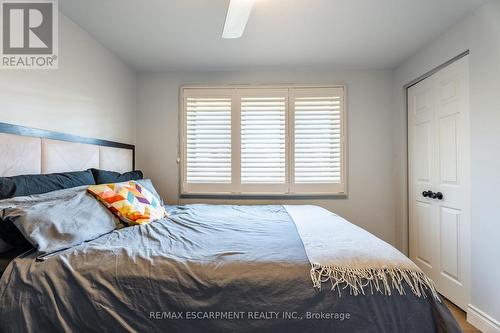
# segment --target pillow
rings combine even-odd
[[[65,249],[99,237],[104,234],[108,233],[121,226],[119,220],[99,203],[86,191],[88,186],[84,186],[37,195],[15,198],[2,201],[0,206],[4,207],[4,220],[10,220],[17,227],[28,241],[42,254],[50,253]]]
[[[136,180],[136,182],[144,187],[153,194],[154,197],[159,201],[161,206],[163,206],[164,205],[163,200],[156,190],[150,179],[139,179],[141,180]]]
[[[25,239],[23,235],[16,227],[9,218],[5,219],[0,218],[0,244],[3,243],[8,244],[10,248],[14,247],[15,248],[20,248],[27,249],[33,246]],[[0,250],[0,253],[4,252]]]
[[[94,177],[88,169],[87,171],[73,172],[59,173],[39,175],[23,175],[11,177],[0,177],[0,200],[8,198],[46,193],[52,191],[76,187],[84,185],[95,185]]]
[[[0,177],[0,202],[4,199],[15,197],[39,194],[45,193],[53,191],[85,185],[95,185],[94,177],[88,169],[87,171],[59,173],[40,175],[23,175],[11,177]],[[16,227],[9,221],[4,221],[0,218],[0,239],[14,247],[21,247],[25,248],[31,246]]]
[[[1,277],[7,268],[11,261],[12,261],[17,257],[27,251],[27,249],[21,249],[15,248],[0,254],[0,277]]]
[[[166,211],[155,196],[143,186],[134,181],[120,183],[106,184],[90,186],[87,190],[93,195],[124,222],[130,225],[145,224],[166,217]]]
[[[92,168],[94,169],[90,169],[93,175],[96,184],[102,184],[115,183],[124,182],[132,180],[136,180],[143,179],[143,174],[141,170],[132,171],[121,174],[117,172],[112,171],[108,171],[96,169]]]
[[[0,239],[0,253],[3,253],[8,251],[13,248],[12,245],[11,245],[3,240],[4,239]],[[3,223],[3,221],[0,221],[0,223]]]

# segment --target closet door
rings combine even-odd
[[[440,293],[463,309],[467,306],[469,295],[470,245],[470,171],[468,73],[468,58],[464,57],[426,79],[408,89],[409,201],[410,243],[410,258],[427,274],[434,280]]]

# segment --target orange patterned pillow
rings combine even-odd
[[[166,212],[154,195],[141,185],[133,181],[119,183],[95,185],[89,187],[88,192],[95,196],[99,200],[112,212],[128,225],[133,225],[149,223],[167,216]]]

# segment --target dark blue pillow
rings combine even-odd
[[[4,219],[0,218],[0,239],[1,239],[10,245],[16,248],[24,248],[28,249],[33,246],[27,241],[23,235],[17,228],[14,224],[12,220],[9,218]]]
[[[0,200],[14,197],[23,196],[46,193],[52,191],[70,188],[86,185],[96,185],[91,170],[86,170],[87,171],[59,173],[40,175],[23,175],[11,177],[0,177]]]
[[[103,184],[116,183],[134,180],[138,180],[143,179],[143,174],[141,170],[132,171],[121,174],[118,172],[110,171],[95,169],[91,169],[96,184]]]

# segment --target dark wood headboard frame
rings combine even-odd
[[[33,128],[5,123],[0,122],[0,133],[14,134],[15,135],[43,138],[55,140],[71,142],[118,148],[127,149],[132,150],[133,157],[132,168],[135,169],[135,145],[128,144],[92,138],[88,138],[75,135],[52,131]]]

